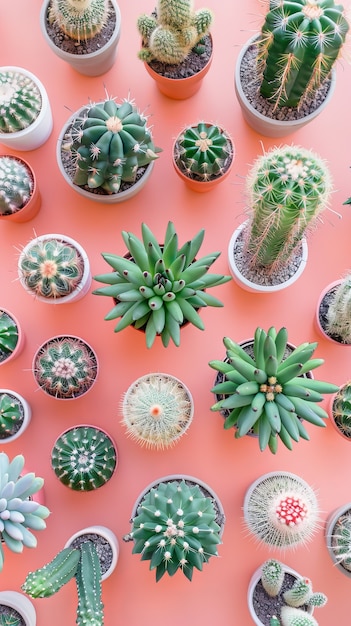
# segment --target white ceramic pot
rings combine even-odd
[[[39,114],[35,121],[30,124],[27,128],[11,133],[4,133],[0,132],[0,143],[15,150],[22,151],[27,151],[36,149],[45,143],[51,134],[53,126],[53,121],[51,108],[47,92],[41,81],[31,72],[21,67],[13,66],[2,66],[0,70],[5,71],[15,71],[20,72],[35,82],[40,92],[42,102],[42,106]]]
[[[351,515],[351,502],[339,507],[329,515],[326,522],[325,531],[325,539],[327,548],[330,556],[336,568],[346,576],[351,578],[351,572],[342,566],[336,557],[332,545],[332,537],[334,530],[336,524],[339,518],[349,512]]]
[[[0,591],[0,605],[8,606],[16,610],[20,614],[23,619],[26,626],[36,626],[36,612],[35,608],[33,604],[28,597],[23,594],[16,591]]]
[[[94,534],[99,535],[109,543],[111,548],[112,556],[111,564],[110,565],[106,572],[102,573],[101,580],[105,580],[111,575],[115,568],[117,564],[119,556],[119,543],[117,538],[113,531],[107,527],[100,525],[94,525],[87,527],[80,530],[75,533],[69,538],[64,547],[65,548],[69,547],[76,538],[88,534]]]
[[[12,396],[22,405],[24,414],[22,423],[20,427],[16,433],[5,438],[0,438],[0,445],[11,443],[22,435],[28,426],[30,422],[31,418],[31,408],[29,404],[25,399],[25,398],[18,393],[12,390],[6,389],[0,389],[0,395],[7,394]]]
[[[321,293],[318,299],[316,308],[315,321],[315,325],[316,329],[321,336],[331,342],[335,345],[337,345],[345,347],[349,347],[351,344],[347,343],[343,343],[335,339],[329,335],[324,329],[321,323],[320,316],[320,309],[322,301],[328,292],[337,287],[341,284],[342,280],[337,280],[330,283]]]
[[[7,364],[12,360],[18,357],[21,353],[23,349],[25,342],[25,336],[19,323],[17,318],[8,310],[0,306],[0,314],[4,313],[10,317],[14,322],[17,328],[18,336],[17,343],[13,351],[4,359],[0,361],[0,366]]]

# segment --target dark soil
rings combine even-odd
[[[19,619],[18,625],[15,626],[26,626],[27,623],[19,612],[18,612],[13,608],[6,605],[0,604],[0,620],[2,619],[4,620],[3,624],[12,624],[11,618],[12,620],[17,619]]]
[[[55,45],[63,51],[70,54],[81,55],[92,53],[101,49],[110,40],[115,29],[116,21],[116,15],[111,4],[109,20],[105,27],[101,31],[101,32],[90,39],[86,41],[82,41],[78,42],[62,32],[56,24],[50,24],[46,15],[46,29],[48,35]],[[49,2],[48,9],[50,6]]]
[[[265,626],[270,626],[270,618],[274,615],[280,618],[281,607],[286,604],[283,599],[283,594],[292,587],[296,579],[292,574],[285,573],[284,581],[280,593],[275,597],[270,597],[263,588],[260,578],[255,588],[253,594],[253,605],[256,615]],[[300,608],[307,611],[307,606],[303,604]]]
[[[332,334],[327,331],[328,321],[327,317],[330,304],[333,301],[337,287],[337,285],[328,291],[324,296],[320,304],[318,312],[319,321],[322,328],[325,333],[332,339],[340,343],[344,343],[340,335]]]
[[[156,60],[151,61],[148,64],[153,71],[167,78],[176,79],[188,78],[196,74],[206,66],[212,54],[213,44],[211,35],[206,35],[203,40],[204,52],[200,55],[194,50],[191,51],[183,62],[177,65],[171,64],[166,64]]]
[[[113,553],[112,548],[109,542],[103,537],[99,534],[92,533],[88,533],[79,536],[74,539],[70,545],[71,547],[75,548],[79,548],[80,545],[90,540],[94,544],[99,558],[101,570],[102,575],[106,573],[110,567],[112,562],[113,557]]]
[[[12,436],[17,433],[20,429],[23,423],[24,415],[24,409],[22,403],[18,401],[16,397],[11,395],[12,394],[7,393],[6,395],[10,396],[19,406],[21,415],[21,420],[14,423],[10,431],[1,431],[0,429],[0,440],[5,440],[9,437]]]

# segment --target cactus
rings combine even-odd
[[[4,392],[0,392],[0,439],[8,437],[15,433],[18,429],[23,421],[23,408],[19,399],[11,394]]]
[[[35,295],[50,299],[57,299],[69,295],[78,288],[82,280],[84,271],[84,260],[76,247],[63,239],[61,240],[55,237],[49,237],[44,240],[35,239],[23,252],[20,257],[19,268],[19,272],[20,278],[25,287]]]
[[[343,279],[339,285],[337,286],[329,305],[327,313],[327,320],[326,331],[329,335],[333,335],[339,337],[341,343],[351,344],[351,273],[348,273]]]
[[[351,381],[349,381],[340,388],[335,397],[332,406],[332,411],[335,423],[341,432],[347,437],[351,438]]]
[[[22,590],[33,598],[49,597],[53,595],[75,576],[80,558],[80,549],[70,548],[64,548],[48,563],[34,572],[29,572],[22,586]]]
[[[132,183],[136,181],[138,168],[146,166],[158,158],[157,153],[161,150],[153,144],[151,132],[147,125],[147,117],[139,112],[132,100],[124,99],[120,105],[113,99],[108,97],[105,101],[87,106],[86,113],[76,118],[64,141],[63,150],[71,152],[75,165],[74,184],[81,186],[87,185],[91,189],[102,188],[107,194],[118,193],[122,182]]]
[[[161,336],[163,345],[167,346],[171,338],[177,347],[180,343],[180,327],[187,321],[203,331],[204,326],[197,309],[207,306],[223,306],[221,302],[205,291],[209,288],[228,282],[232,277],[208,273],[209,268],[219,256],[219,252],[209,254],[199,260],[195,258],[203,241],[205,230],[201,230],[178,250],[178,237],[173,222],[168,222],[163,246],[160,246],[151,230],[143,223],[141,227],[142,233],[142,241],[130,232],[122,231],[122,236],[130,254],[131,259],[112,254],[101,255],[113,269],[112,273],[97,275],[94,279],[109,285],[93,291],[94,294],[114,297],[115,305],[105,318],[107,320],[121,318],[115,329],[116,333],[131,325],[145,330],[147,348],[152,346],[157,335]]]
[[[198,485],[189,485],[184,481],[173,480],[169,482],[161,482],[146,493],[138,507],[136,515],[132,521],[132,531],[124,540],[134,539],[133,553],[141,554],[141,560],[150,560],[150,570],[156,569],[156,581],[160,580],[165,573],[172,577],[179,570],[191,581],[194,567],[201,571],[204,563],[208,562],[211,556],[217,556],[217,545],[221,543],[220,528],[216,521],[216,511],[212,501],[202,493]]]
[[[137,21],[137,26],[142,39],[142,48],[138,54],[139,58],[145,62],[149,62],[155,59],[163,63],[178,65],[185,60],[192,50],[196,48],[203,38],[209,32],[213,19],[213,13],[208,9],[201,9],[193,12],[193,0],[158,0],[158,4],[154,15],[150,16],[145,14],[140,15]],[[200,52],[203,50],[200,45]]]
[[[5,360],[15,349],[18,342],[18,329],[15,320],[8,314],[4,311],[0,309],[0,361]]]
[[[221,411],[225,409],[230,411],[224,423],[224,429],[235,428],[235,437],[240,438],[251,432],[257,434],[261,452],[268,446],[272,453],[276,453],[279,438],[290,451],[294,441],[299,441],[300,437],[308,440],[309,436],[300,419],[321,427],[325,427],[324,419],[328,418],[328,413],[317,403],[323,400],[322,393],[335,393],[339,388],[334,384],[303,377],[307,372],[318,367],[324,363],[323,359],[312,358],[318,343],[303,342],[286,357],[287,331],[284,327],[277,331],[273,326],[266,331],[259,327],[255,331],[252,357],[239,345],[226,336],[223,340],[227,357],[225,362],[216,360],[208,362],[211,367],[224,375],[224,381],[217,384],[211,389],[213,393],[223,396],[211,407],[211,411]]]
[[[269,596],[274,597],[278,595],[281,590],[284,579],[284,572],[282,564],[278,561],[274,559],[269,559],[262,565],[261,578],[261,582],[264,589]]]
[[[23,473],[25,458],[21,455],[15,456],[11,461],[4,452],[0,452],[0,570],[3,570],[4,560],[3,544],[16,553],[21,553],[24,547],[35,548],[37,541],[31,530],[41,530],[46,528],[45,520],[50,514],[48,508],[33,500],[32,496],[42,488],[44,480],[33,473]]]
[[[143,377],[135,382],[124,396],[122,411],[123,415],[123,423],[126,427],[128,435],[142,445],[163,449],[175,443],[188,426],[192,418],[193,412],[192,400],[185,386],[177,379],[169,375],[157,374],[151,374]]]
[[[0,614],[0,626],[21,626],[22,621],[20,616],[17,611],[14,610],[14,612],[10,614],[8,613],[4,613]]]
[[[286,603],[290,606],[296,607],[296,608],[300,607],[308,602],[312,594],[312,583],[310,579],[306,578],[300,578],[296,579],[293,585],[290,589],[285,592],[283,596]]]
[[[90,426],[77,426],[65,432],[56,440],[51,453],[51,464],[56,475],[63,484],[76,491],[89,491],[97,489],[109,481],[115,470],[117,463],[116,449],[110,437],[100,429]]]
[[[282,266],[286,265],[292,254],[299,249],[303,236],[314,226],[319,215],[327,207],[331,188],[331,178],[328,168],[322,159],[311,151],[300,147],[284,145],[286,146],[271,149],[256,160],[247,177],[247,187],[250,217],[245,246],[246,250],[251,256],[251,265],[256,266],[267,266],[272,273]]]
[[[293,548],[299,545],[303,545],[312,539],[319,526],[319,509],[316,495],[313,489],[297,476],[291,474],[277,473],[262,478],[246,495],[244,508],[246,526],[256,539],[271,547],[283,549]]]
[[[278,618],[276,616],[272,616],[270,619],[270,626],[280,626],[280,622]]]
[[[28,127],[32,123],[36,120],[40,112],[42,104],[41,95],[38,87],[32,79],[19,71],[15,70],[6,70],[0,68],[0,133],[10,133],[17,132]]]
[[[8,156],[0,156],[0,215],[9,215],[16,212],[25,206],[28,202],[32,194],[34,185],[32,176],[25,163],[16,157]]]
[[[333,529],[330,539],[330,543],[336,562],[346,570],[351,572],[351,516],[346,514],[339,517]]]
[[[233,157],[233,145],[228,135],[218,125],[211,125],[204,122],[200,122],[195,126],[186,127],[176,141],[174,159],[177,166],[185,175],[196,180],[207,181],[222,175],[226,170],[230,163]]]
[[[92,349],[82,340],[76,337],[66,336],[59,336],[51,339],[42,345],[37,352],[34,361],[34,375],[39,386],[48,394],[57,398],[76,398],[87,392],[93,384],[97,375],[97,359]]]
[[[324,593],[320,592],[313,592],[311,596],[309,598],[307,602],[307,605],[313,607],[324,607],[327,602],[327,597]]]
[[[274,103],[275,108],[283,106],[292,107],[299,107],[306,97],[314,95],[316,91],[330,75],[332,68],[342,49],[349,26],[344,14],[344,6],[335,4],[333,0],[296,0],[292,3],[288,0],[273,0],[269,6],[258,43],[258,70],[261,82],[260,94]]]
[[[109,16],[109,0],[51,0],[50,7],[48,11],[48,17],[50,24],[55,23],[63,33],[76,40],[80,43],[81,40],[87,41],[101,32],[108,22]]]
[[[296,608],[288,606],[283,606],[281,610],[281,614],[282,626],[319,626],[316,620],[312,615],[301,609]]]

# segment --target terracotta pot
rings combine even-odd
[[[26,222],[34,218],[37,214],[41,206],[41,195],[37,184],[37,180],[34,172],[27,161],[17,156],[13,158],[10,154],[5,156],[9,157],[21,162],[27,169],[33,182],[33,187],[31,195],[29,199],[24,206],[15,212],[10,214],[0,214],[0,220],[4,221],[20,223]]]
[[[25,626],[36,626],[36,611],[34,606],[27,596],[23,594],[16,591],[0,591],[0,605],[7,606],[13,609],[19,613],[22,618],[24,622]]]
[[[72,54],[60,49],[52,40],[49,36],[46,27],[48,7],[52,0],[44,0],[41,7],[40,16],[40,25],[41,31],[46,42],[54,54],[67,63],[75,70],[81,74],[88,76],[98,76],[107,72],[114,64],[117,52],[117,48],[120,37],[121,27],[121,15],[119,7],[116,0],[110,0],[116,16],[116,22],[114,31],[110,39],[97,51],[82,55],[76,54]]]
[[[329,515],[326,522],[325,531],[325,539],[327,548],[330,556],[336,568],[347,577],[351,578],[351,572],[344,567],[342,565],[336,557],[333,548],[333,541],[332,537],[334,532],[334,530],[339,518],[345,515],[351,515],[351,502],[339,507]]]
[[[315,323],[315,327],[318,333],[325,339],[331,342],[335,345],[337,345],[345,347],[349,347],[351,344],[341,342],[331,336],[327,334],[321,322],[320,312],[321,304],[324,298],[328,293],[330,291],[337,287],[341,284],[342,280],[336,280],[338,281],[331,282],[321,293],[318,299],[316,308]]]
[[[27,428],[30,422],[31,418],[31,408],[29,404],[25,399],[25,398],[18,393],[12,390],[6,389],[0,389],[0,395],[7,394],[14,397],[22,406],[23,414],[23,420],[21,425],[17,432],[4,438],[0,438],[0,445],[4,445],[12,442],[21,436]]]
[[[300,119],[284,121],[270,118],[257,111],[248,100],[243,90],[240,78],[240,70],[243,58],[249,48],[253,46],[255,41],[259,38],[259,34],[255,34],[243,45],[236,62],[234,82],[235,84],[235,92],[241,108],[242,114],[245,120],[250,126],[254,130],[262,135],[269,137],[283,137],[292,133],[298,130],[315,119],[324,109],[328,104],[332,97],[335,88],[336,80],[336,74],[335,69],[332,69],[331,76],[331,82],[327,96],[320,106],[311,113]]]
[[[103,581],[107,579],[114,571],[118,561],[119,555],[119,543],[117,538],[113,531],[107,527],[99,525],[91,525],[93,526],[86,527],[80,530],[75,533],[69,538],[64,546],[64,548],[70,547],[73,542],[77,539],[85,535],[98,535],[102,537],[110,545],[111,551],[111,562],[107,570],[102,572],[101,579]]]
[[[12,318],[15,323],[17,327],[18,334],[18,338],[16,346],[12,353],[11,353],[4,359],[0,361],[0,366],[8,363],[12,360],[18,357],[22,351],[25,343],[25,336],[19,323],[16,317],[9,311],[3,307],[0,307],[0,313],[3,312],[7,315]]]

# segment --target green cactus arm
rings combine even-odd
[[[80,549],[81,554],[76,573],[76,583],[78,595],[77,617],[76,622],[78,626],[102,626],[104,620],[103,609],[103,605],[101,599],[101,570],[100,561],[95,546],[90,540],[81,544]]]
[[[22,586],[22,590],[33,598],[48,597],[56,593],[61,587],[72,579],[76,574],[80,557],[80,549],[65,548],[56,555],[51,561],[41,568],[28,574]]]

